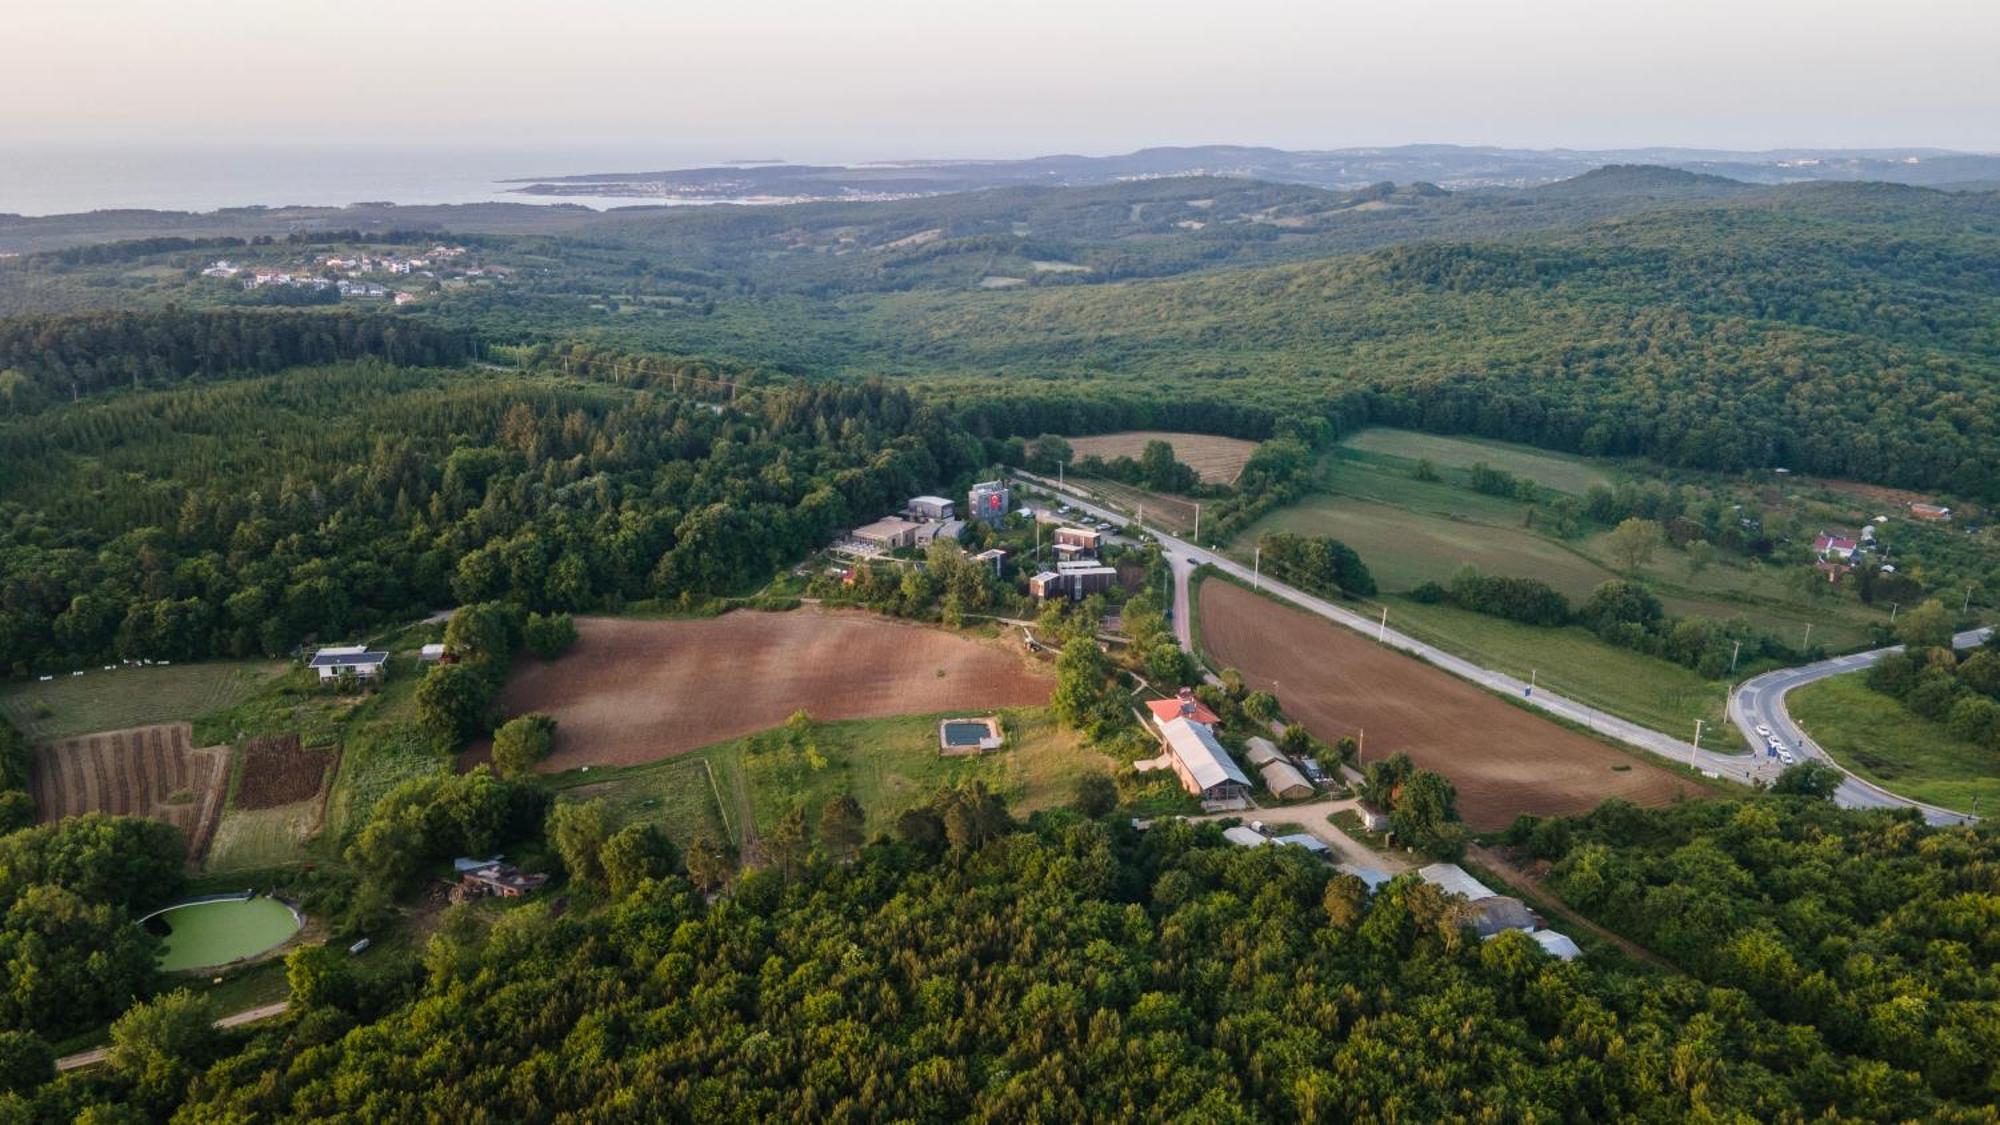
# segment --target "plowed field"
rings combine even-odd
[[[804,609],[786,613],[738,612],[704,620],[579,619],[576,646],[554,663],[525,657],[515,668],[496,705],[504,716],[539,710],[557,718],[554,748],[539,768],[549,773],[587,765],[626,765],[644,762],[777,726],[799,709],[822,721],[1047,704],[1054,677],[1011,646],[864,613]]]
[[[1677,793],[1700,794],[1701,788],[1647,762],[1549,722],[1413,658],[1385,649],[1338,625],[1218,580],[1202,584],[1198,607],[1202,643],[1215,663],[1240,670],[1251,688],[1274,691],[1286,711],[1324,741],[1365,732],[1363,758],[1370,761],[1407,751],[1418,766],[1438,771],[1455,783],[1462,819],[1480,832],[1504,827],[1522,812],[1544,815],[1581,813],[1614,796],[1642,806],[1667,804]]]
[[[227,781],[228,748],[191,748],[189,724],[173,723],[91,734],[38,744],[33,750],[32,788],[40,820],[46,822],[87,812],[142,816],[177,825],[188,835],[191,860],[199,860],[205,853],[220,813]]]
[[[1244,439],[1189,433],[1149,431],[1129,431],[1067,439],[1077,459],[1093,454],[1108,462],[1121,455],[1138,459],[1149,441],[1160,440],[1171,444],[1176,460],[1193,468],[1205,483],[1233,484],[1258,444]]]

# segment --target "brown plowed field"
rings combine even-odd
[[[205,853],[220,814],[227,779],[228,748],[191,748],[189,724],[173,723],[91,734],[39,744],[34,747],[31,787],[43,823],[87,812],[142,816],[177,825],[188,836],[190,860],[198,861]],[[178,793],[191,798],[177,803],[168,800]]]
[[[319,796],[335,756],[329,748],[303,748],[296,733],[249,740],[242,747],[243,759],[233,807],[248,810],[265,809],[307,800]]]
[[[549,773],[587,765],[633,765],[770,728],[802,709],[821,721],[1047,704],[1054,678],[1010,646],[856,611],[822,611],[808,608],[786,613],[740,611],[705,620],[577,619],[579,641],[552,664],[527,657],[515,666],[496,706],[503,716],[542,711],[558,719],[553,750],[539,768]]]
[[[1285,711],[1325,741],[1365,731],[1364,760],[1372,761],[1404,750],[1419,766],[1443,773],[1457,786],[1459,813],[1477,831],[1505,828],[1519,813],[1570,814],[1586,812],[1610,796],[1640,805],[1663,805],[1681,791],[1695,796],[1704,791],[1668,771],[1539,718],[1423,662],[1379,646],[1338,625],[1218,580],[1202,584],[1199,607],[1202,644],[1217,665],[1239,669],[1252,689],[1275,690]]]
[[[1078,460],[1087,455],[1095,455],[1108,462],[1119,456],[1127,456],[1137,460],[1150,440],[1162,440],[1173,446],[1176,461],[1189,465],[1206,483],[1233,484],[1258,444],[1244,439],[1187,433],[1148,431],[1130,431],[1118,433],[1070,438],[1066,439]]]

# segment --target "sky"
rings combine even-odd
[[[1677,145],[1726,148],[1924,146],[2000,152],[2000,2],[1985,0],[1434,0],[1412,5],[1342,0],[708,0],[82,0],[12,5],[0,92],[0,146],[410,146],[653,149],[725,159],[871,159],[1121,152],[1151,144],[1240,143],[1302,148],[1426,142],[1589,148]]]

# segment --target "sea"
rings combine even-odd
[[[0,214],[39,216],[113,209],[152,209],[201,212],[237,206],[342,205],[358,202],[389,202],[406,205],[484,202],[565,203],[604,207],[664,202],[621,197],[538,197],[511,192],[523,184],[503,181],[602,172],[647,171],[720,164],[738,155],[675,147],[488,149],[354,146],[330,147],[0,147]]]

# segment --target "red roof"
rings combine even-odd
[[[1814,542],[1815,549],[1822,551],[1830,550],[1853,551],[1858,547],[1856,541],[1840,537],[1822,534]]]
[[[1185,717],[1195,722],[1213,726],[1219,722],[1219,718],[1211,710],[1188,694],[1178,698],[1148,701],[1147,705],[1157,723],[1164,723],[1178,717]]]

